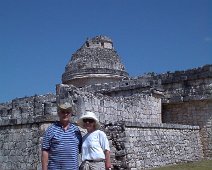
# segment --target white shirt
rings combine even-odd
[[[105,159],[105,156],[104,151],[106,150],[110,151],[109,144],[109,142],[106,135],[103,131],[97,130],[91,133],[88,133],[84,136],[83,137],[82,142],[83,140],[82,149],[82,161],[87,160],[92,160]]]

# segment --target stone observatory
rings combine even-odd
[[[111,82],[115,82],[119,81],[128,77],[128,73],[126,72],[123,64],[121,63],[120,58],[113,46],[112,40],[106,36],[97,36],[86,40],[84,44],[74,53],[65,68],[65,71],[62,76],[62,84],[71,84],[77,87],[82,87],[88,85],[106,83]]]
[[[111,153],[111,162],[113,166],[113,170],[134,170],[149,169],[162,166],[180,163],[212,158],[212,64],[205,65],[200,67],[186,70],[158,74],[153,72],[136,77],[129,76],[125,69],[120,57],[115,50],[112,40],[106,36],[98,36],[85,40],[82,46],[74,53],[65,67],[65,71],[62,75],[62,80],[56,87],[56,93],[17,98],[5,103],[0,103],[0,170],[17,170],[21,169],[28,170],[41,170],[41,146],[45,130],[54,122],[58,120],[57,109],[58,103],[69,102],[75,111],[71,121],[75,124],[81,115],[87,111],[91,111],[96,114],[101,124],[101,128],[106,134],[110,143]]]

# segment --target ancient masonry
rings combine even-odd
[[[120,58],[114,49],[112,40],[105,36],[97,36],[86,41],[81,48],[76,51],[65,68],[65,72],[62,76],[62,84],[58,84],[56,88],[56,94],[49,94],[15,99],[10,102],[0,104],[0,170],[37,170],[41,169],[40,156],[40,148],[44,130],[53,122],[57,119],[57,111],[56,106],[58,102],[69,101],[73,106],[77,114],[73,119],[74,123],[84,111],[92,111],[97,114],[102,124],[102,128],[106,133],[110,142],[111,150],[111,158],[115,170],[137,170],[150,168],[183,162],[194,161],[206,158],[212,158],[212,65],[206,65],[202,67],[184,71],[169,72],[162,74],[146,74],[137,78],[130,77],[121,63]]]

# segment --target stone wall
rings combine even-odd
[[[0,126],[0,169],[3,170],[22,170],[20,169],[29,170],[41,170],[41,150],[42,138],[45,131],[50,124],[58,119],[56,115],[50,115],[46,116],[44,115],[36,119],[35,117],[34,122],[26,122],[25,119],[24,120],[20,122],[25,122],[24,124],[19,124],[19,122],[13,122],[13,126],[11,123],[7,125],[5,121],[4,123],[5,124]]]
[[[165,96],[162,101],[162,117],[163,123],[172,123],[192,125],[196,125],[200,126],[201,130],[200,129],[201,138],[203,145],[204,157],[212,157],[212,65],[207,65],[202,67],[194,69],[183,71],[177,71],[173,73],[168,73],[161,75],[154,76],[156,81],[160,80],[160,85],[163,87]]]
[[[173,73],[168,72],[163,74],[159,74],[151,73],[141,76],[137,78],[127,78],[123,81],[92,85],[83,87],[82,90],[91,92],[96,93],[100,93],[116,97],[117,96],[129,96],[133,94],[140,93],[144,93],[150,89],[163,92],[164,97],[163,98],[163,103],[178,102],[193,100],[199,100],[212,99],[212,65],[207,65],[202,67],[184,71],[177,71]]]
[[[201,102],[197,101],[193,101],[178,103],[164,104],[163,107],[163,115],[162,113],[163,120],[162,118],[163,123],[174,123],[188,125],[196,125],[200,126],[201,130],[200,129],[201,138],[203,145],[203,150],[205,154],[205,157],[212,157],[212,106],[212,101],[208,100],[202,100]]]
[[[134,79],[126,78],[126,80],[115,82],[106,83],[91,85],[86,86],[82,88],[81,87],[82,91],[85,91],[95,93],[99,93],[115,97],[120,96],[131,96],[131,95],[147,91],[151,88],[151,84],[148,79]]]
[[[15,99],[11,102],[3,104],[0,104],[0,170],[9,170],[18,169],[30,170],[41,169],[40,158],[40,150],[41,138],[43,134],[45,128],[43,128],[48,126],[50,122],[57,120],[56,109],[56,98],[54,94],[46,94],[48,95],[35,96]],[[46,126],[42,124],[48,125]]]
[[[98,94],[83,92],[76,88],[71,86],[60,85],[57,89],[57,98],[55,95],[39,96],[35,96],[27,98],[17,99],[10,103],[1,105],[0,134],[1,139],[0,152],[0,157],[1,169],[41,169],[40,156],[41,152],[40,149],[43,133],[49,124],[57,120],[56,109],[56,102],[60,102],[69,101],[73,106],[77,114],[72,121],[76,121],[80,115],[86,110],[94,111],[99,117],[103,129],[107,134],[110,141],[112,161],[115,169],[134,169],[154,167],[173,163],[197,160],[202,158],[202,152],[199,141],[199,128],[190,126],[168,125],[161,124],[161,102],[160,98],[152,96],[151,93],[134,95],[129,97],[119,97],[115,98]],[[150,161],[149,156],[154,159],[154,163]],[[175,155],[172,154],[176,151]],[[180,154],[183,153],[184,157]]]
[[[60,99],[62,98],[78,105],[80,104],[80,110],[76,112],[81,113],[87,110],[95,112],[99,118],[100,121],[105,127],[104,131],[108,134],[111,146],[111,156],[115,169],[134,169],[156,167],[174,163],[198,160],[203,157],[202,149],[199,132],[199,127],[176,125],[161,124],[161,101],[159,97],[154,97],[151,92],[143,94],[136,94],[126,97],[112,97],[94,93],[84,92],[70,86],[58,85],[58,94]],[[150,161],[150,157],[155,159]],[[143,150],[144,146],[146,150]]]
[[[117,121],[136,121],[145,122],[160,123],[161,121],[161,104],[160,100],[148,95],[136,95],[131,97],[123,98],[113,98],[102,96],[100,96],[89,98],[89,96],[84,97],[84,102],[86,111],[87,110],[91,110],[95,112],[99,118],[100,122],[105,123],[113,123]]]
[[[100,93],[114,97],[120,96],[130,96],[141,93],[145,93],[150,89],[154,95],[160,95],[162,91],[162,115],[163,123],[175,123],[192,125],[196,125],[200,126],[201,130],[201,139],[204,145],[204,149],[205,157],[212,157],[212,131],[212,119],[212,65],[205,65],[205,66],[188,70],[183,71],[169,72],[162,74],[149,73],[143,76],[136,78],[132,78],[124,80],[119,82],[104,84],[100,84],[83,87],[82,90],[87,91],[94,93]]]
[[[12,124],[10,125],[17,124],[22,124],[31,123],[35,121],[34,119],[36,119],[40,116],[44,115],[48,115],[49,113],[48,109],[50,108],[51,112],[55,113],[56,115],[56,96],[53,94],[45,94],[47,95],[43,95],[37,96],[37,95],[30,97],[21,98],[15,99],[8,103],[4,104],[0,104],[0,125],[4,125]]]
[[[134,122],[122,122],[121,124],[107,125],[105,126],[105,130],[111,143],[111,149],[112,153],[111,156],[114,167],[118,170],[125,169],[138,170],[151,168],[156,167],[183,162],[195,161],[199,160],[203,158],[203,153],[200,139],[199,130],[199,126],[194,126],[161,124],[153,124]]]
[[[27,125],[6,126],[2,127],[1,125],[0,130],[0,169],[3,170],[22,169],[29,170],[36,169],[39,163],[39,159],[38,158],[40,157],[39,152],[39,140],[38,136],[40,135],[38,130],[39,126],[40,125],[34,124],[25,124]]]
[[[57,112],[56,103],[66,101],[71,102],[77,114],[73,119],[74,123],[84,111],[94,111],[99,118],[103,129],[107,134],[110,141],[112,161],[115,169],[131,169],[148,168],[183,162],[198,160],[202,158],[204,153],[204,157],[212,157],[212,94],[212,67],[211,65],[196,69],[182,72],[169,73],[160,75],[149,74],[135,79],[129,78],[119,82],[87,86],[79,89],[72,86],[62,85],[58,85],[57,90],[57,95],[51,94],[15,99],[8,103],[0,104],[0,169],[4,170],[8,169],[40,169],[40,146],[43,134],[48,125],[58,119]],[[163,98],[161,107],[161,97]],[[180,123],[185,125],[175,125]]]
[[[135,121],[153,123],[161,123],[161,98],[153,96],[151,92],[148,94],[137,94],[127,97],[113,97],[107,96],[100,94],[95,94],[87,92],[83,92],[71,86],[63,86],[58,85],[58,91],[59,99],[64,98],[77,107],[77,112],[79,116],[86,111],[91,111],[95,112],[101,123],[105,124],[112,123],[119,121]]]
[[[102,128],[106,133],[110,142],[111,152],[111,159],[115,170],[140,169],[144,169],[182,162],[195,161],[202,158],[202,150],[199,135],[199,128],[192,126],[175,125],[153,124],[134,122],[123,122],[119,123],[117,122],[113,124],[105,124]],[[41,150],[40,150],[42,138],[44,132],[51,122],[55,121],[55,117],[53,116],[45,121],[45,117],[43,117],[42,121],[33,124],[6,126],[0,128],[0,137],[1,142],[0,149],[0,169],[5,170],[18,169],[37,170],[41,170],[41,164],[40,160]]]

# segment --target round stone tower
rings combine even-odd
[[[71,59],[65,68],[65,71],[62,76],[62,84],[71,84],[77,87],[82,87],[88,85],[118,81],[122,80],[124,78],[128,77],[128,73],[126,72],[124,67],[120,60],[120,59],[113,47],[113,43],[111,39],[105,36],[97,36],[91,39],[87,39],[80,49],[79,49],[73,54]]]

